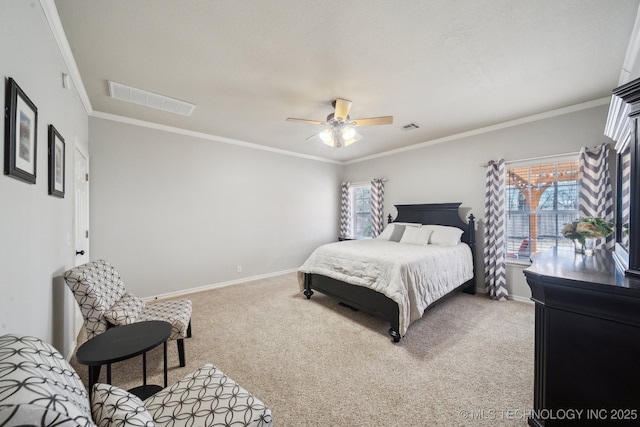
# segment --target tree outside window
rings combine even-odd
[[[530,254],[557,246],[571,246],[572,242],[564,238],[561,233],[562,226],[578,217],[578,190],[579,172],[578,160],[572,161],[509,168],[507,172],[506,203],[506,253],[507,259],[529,259]]]

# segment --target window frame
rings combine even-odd
[[[531,265],[530,254],[534,252],[537,243],[534,239],[534,246],[527,247],[527,254],[519,254],[525,241],[521,242],[519,247],[515,249],[509,232],[510,215],[520,215],[528,217],[530,222],[532,216],[536,216],[536,235],[532,238],[536,239],[540,236],[538,226],[541,216],[551,216],[555,218],[556,237],[556,246],[569,246],[569,241],[562,236],[560,231],[564,223],[571,222],[566,218],[561,218],[563,214],[571,216],[571,221],[579,217],[579,200],[580,186],[579,157],[578,152],[570,155],[552,156],[538,159],[518,162],[509,162],[505,169],[504,199],[505,207],[505,225],[504,258],[506,264]],[[510,209],[513,205],[510,201],[510,190],[518,189],[510,185],[509,174],[512,169],[527,168],[530,174],[532,169],[552,165],[554,168],[555,178],[552,184],[546,187],[540,194],[539,201],[550,188],[554,188],[552,209],[540,209],[539,204],[533,209],[525,204],[526,209]],[[575,182],[571,191],[575,191],[575,198],[573,202],[575,209],[559,209],[558,202],[559,189],[558,185],[562,182]],[[575,179],[562,181],[557,179],[558,165],[564,163],[575,163]],[[531,228],[526,239],[532,239]],[[526,182],[533,182],[529,174]],[[562,245],[558,245],[559,242],[566,242]],[[516,256],[508,256],[512,253]]]
[[[350,185],[349,192],[350,203],[352,208],[350,214],[350,237],[355,240],[370,239],[372,238],[372,230],[371,225],[372,221],[371,210],[371,183],[358,183]],[[358,193],[360,190],[364,190],[368,191],[367,204],[367,210],[358,211]],[[368,233],[356,234],[359,228],[369,229]],[[368,223],[360,227],[362,216],[366,217],[365,221],[366,223],[368,218]]]

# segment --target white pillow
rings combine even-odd
[[[403,234],[406,226],[405,224],[392,223],[387,225],[387,226],[383,231],[377,238],[378,239],[391,241],[398,242],[400,241]]]
[[[141,401],[138,397],[113,385],[98,383],[93,386],[91,401],[91,409],[93,420],[98,427],[121,427],[136,426],[155,427],[153,419]]]
[[[384,229],[376,238],[378,239],[385,240],[389,240],[389,239],[392,234],[394,230],[395,226],[393,223],[387,225]]]
[[[429,238],[431,234],[431,230],[427,228],[423,227],[413,227],[409,226],[404,228],[405,230],[400,241],[400,243],[419,245],[427,245],[429,242]]]
[[[430,238],[430,243],[437,245],[447,245],[454,246],[460,243],[463,230],[456,227],[451,226],[433,225],[428,225],[424,227],[426,227],[432,231]]]

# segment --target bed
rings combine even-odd
[[[462,232],[458,244],[436,245],[410,245],[387,239],[391,233],[385,229],[386,238],[335,242],[317,248],[299,269],[298,275],[300,286],[307,299],[311,298],[315,290],[334,298],[341,304],[388,320],[391,326],[389,332],[394,342],[399,342],[406,333],[410,323],[420,318],[426,310],[458,291],[475,295],[475,227],[473,214],[469,215],[468,222],[463,222],[458,213],[461,202],[432,204],[395,205],[398,213],[394,221],[389,214],[389,229],[410,230],[412,236],[427,229],[458,227]],[[448,262],[453,262],[454,268],[440,268]],[[414,226],[419,224],[428,225],[419,228]],[[425,269],[433,269],[427,274]]]

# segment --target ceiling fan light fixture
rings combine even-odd
[[[357,141],[361,140],[362,138],[362,136],[354,130],[352,138],[344,139],[343,138],[344,146],[348,146]]]
[[[347,146],[363,138],[358,134],[354,128],[347,126],[335,126],[319,133],[318,136],[325,145],[332,147],[339,148]]]
[[[349,126],[344,126],[342,130],[342,138],[346,141],[351,139],[355,136],[356,132],[354,128]]]
[[[329,146],[334,146],[334,139],[332,129],[326,129],[318,134],[319,137],[323,143]]]
[[[349,113],[352,102],[348,100],[337,98],[332,104],[334,108],[334,112],[328,115],[326,121],[322,121],[287,117],[287,121],[298,122],[319,125],[327,125],[332,126],[312,136],[318,136],[322,142],[328,146],[338,148],[349,145],[362,139],[362,136],[356,131],[355,126],[365,126],[393,124],[393,116],[386,116],[357,119],[351,120]]]

